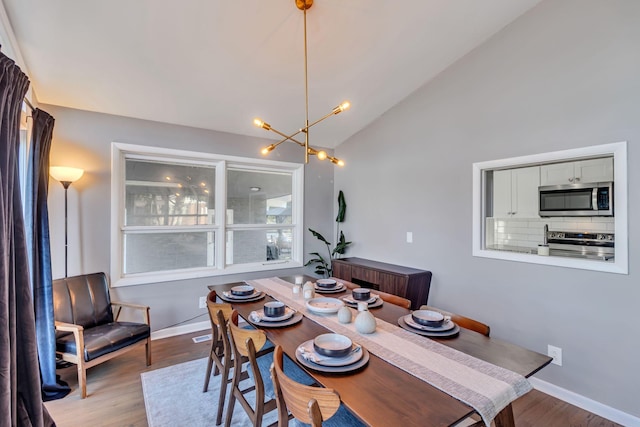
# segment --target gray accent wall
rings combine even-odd
[[[70,187],[68,192],[69,218],[69,275],[110,271],[110,169],[111,141],[244,157],[261,157],[258,150],[273,141],[206,130],[45,105],[39,107],[56,118],[51,153],[51,164],[84,168],[86,174]],[[314,272],[309,269],[288,269],[240,275],[228,275],[197,279],[121,287],[112,290],[113,298],[151,306],[151,330],[156,331],[172,326],[209,321],[205,309],[198,309],[198,298],[207,294],[209,285],[262,277],[270,277]],[[331,236],[333,226],[332,207],[335,203],[333,193],[334,166],[327,161],[321,163],[313,157],[305,169],[305,191],[304,214],[305,230],[310,227]],[[64,193],[62,185],[51,178],[49,188],[49,204],[53,274],[54,278],[64,277]],[[300,163],[304,161],[304,151],[296,145],[284,143],[268,157],[274,160]],[[305,260],[308,253],[325,249],[306,230],[304,246]],[[249,118],[246,126],[254,126]],[[260,248],[264,256],[264,245]]]
[[[640,354],[640,275],[636,269],[640,260],[640,198],[640,148],[640,2],[636,0],[547,0],[535,7],[336,149],[336,155],[346,160],[348,166],[336,171],[335,191],[344,190],[349,208],[343,228],[348,239],[355,241],[348,254],[433,271],[430,304],[472,317],[490,324],[493,336],[546,354],[548,344],[563,348],[563,367],[551,365],[539,372],[536,377],[630,414],[640,417],[640,375],[637,362]],[[614,274],[472,257],[472,163],[615,142],[628,141],[629,225],[629,275]],[[407,231],[413,232],[413,244],[405,243]],[[365,100],[352,100],[354,109]]]

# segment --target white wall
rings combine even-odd
[[[344,228],[346,236],[355,242],[349,254],[433,271],[430,304],[471,316],[491,325],[492,335],[546,354],[548,343],[563,348],[563,367],[550,365],[535,376],[633,415],[640,416],[640,374],[636,365],[640,351],[640,276],[638,272],[640,232],[636,224],[640,211],[640,171],[632,166],[640,162],[640,2],[636,0],[546,0],[336,149],[337,156],[349,158],[349,166],[336,172],[335,190],[345,190],[350,210]],[[472,257],[472,163],[614,142],[628,141],[629,173],[629,276]],[[405,243],[406,231],[413,231],[414,244]]]
[[[55,118],[55,123],[50,164],[85,168],[85,175],[71,186],[68,193],[69,219],[69,276],[102,271],[109,273],[110,247],[110,159],[111,141],[248,157],[261,157],[258,150],[272,141],[218,132],[76,110],[48,105],[39,106]],[[253,278],[299,274],[302,269],[288,269],[239,276],[229,275],[148,285],[121,287],[112,290],[114,298],[150,306],[152,331],[156,331],[190,319],[187,323],[208,322],[206,310],[198,308],[198,298],[208,292],[207,285],[223,283]],[[331,236],[333,223],[331,208],[336,202],[333,196],[333,182],[334,166],[328,162],[319,162],[313,157],[305,169],[304,229],[315,228],[326,236]],[[64,194],[62,185],[51,178],[49,188],[49,208],[53,275],[54,279],[64,276]],[[283,144],[269,157],[276,160],[302,163],[304,151],[294,144]],[[305,231],[304,257],[310,252],[325,250],[310,233]]]

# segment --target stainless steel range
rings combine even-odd
[[[563,231],[547,231],[547,241],[549,245],[550,256],[562,256],[609,261],[614,260],[615,254],[615,238],[613,233],[599,233],[585,232]]]

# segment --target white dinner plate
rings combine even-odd
[[[317,298],[312,298],[306,302],[306,307],[311,311],[315,313],[323,314],[327,314],[336,313],[340,308],[344,306],[344,303],[340,300],[336,298],[322,297]]]
[[[435,332],[443,332],[448,331],[454,328],[455,324],[453,321],[449,320],[443,323],[439,326],[432,326],[422,325],[414,321],[411,314],[404,316],[404,320],[407,325],[414,328],[426,331]]]
[[[229,292],[223,292],[218,294],[218,297],[224,301],[229,302],[250,302],[257,301],[265,297],[265,293],[260,291],[256,291],[251,295],[242,297],[233,295]]]
[[[342,292],[346,288],[344,284],[340,283],[335,286],[331,288],[323,288],[316,285],[315,286],[315,291],[318,293],[335,293]]]
[[[362,359],[364,354],[363,348],[354,343],[352,351],[349,355],[342,357],[329,357],[318,354],[314,349],[313,340],[309,340],[300,345],[296,350],[296,355],[311,363],[318,365],[329,367],[343,367],[354,364]],[[310,354],[314,359],[308,359],[303,356],[304,352]],[[357,346],[360,347],[357,351],[353,351]]]
[[[256,310],[257,313],[260,319],[260,323],[265,322],[280,322],[288,319],[292,317],[296,312],[292,309],[288,307],[285,307],[285,314],[281,316],[272,317],[264,315],[264,309]]]
[[[295,312],[291,318],[281,321],[277,322],[271,321],[264,321],[256,322],[249,319],[251,323],[258,326],[262,328],[280,328],[290,326],[300,322],[304,316],[299,312]]]
[[[449,338],[454,337],[458,335],[460,331],[460,327],[453,322],[455,326],[451,329],[446,331],[428,331],[415,328],[410,326],[406,324],[405,320],[405,316],[398,317],[398,325],[402,328],[410,332],[420,335],[428,337],[439,338]]]
[[[353,307],[357,307],[358,302],[368,302],[368,308],[375,308],[380,306],[383,304],[383,300],[377,294],[373,294],[369,300],[365,301],[358,301],[353,298],[352,295],[346,295],[340,298],[348,305]]]

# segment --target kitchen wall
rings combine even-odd
[[[350,208],[343,230],[352,244],[349,255],[431,270],[433,277],[429,302],[444,309],[459,312],[490,324],[494,336],[546,354],[548,343],[563,349],[563,366],[550,365],[538,373],[536,377],[632,415],[640,416],[637,356],[640,352],[640,316],[637,306],[640,299],[640,274],[633,268],[640,263],[640,232],[636,221],[640,212],[640,169],[629,167],[629,275],[616,274],[472,257],[472,163],[628,140],[629,165],[640,163],[638,106],[640,102],[640,2],[633,0],[545,0],[336,149],[337,156],[349,159],[348,167],[336,171],[335,191],[344,190]],[[407,231],[413,232],[413,243],[406,243]]]
[[[85,175],[68,189],[69,223],[69,275],[110,271],[110,165],[111,141],[245,157],[260,157],[259,148],[272,142],[263,139],[102,114],[46,105],[39,106],[56,118],[51,153],[51,164],[85,168]],[[157,331],[170,326],[209,321],[205,309],[198,309],[198,299],[208,292],[207,285],[223,283],[245,279],[299,274],[303,269],[289,269],[241,275],[233,275],[123,287],[112,289],[113,298],[151,306],[151,331]],[[333,219],[331,208],[336,203],[333,193],[334,165],[312,159],[305,169],[304,229],[311,227],[326,235],[332,235]],[[49,206],[53,278],[64,277],[64,193],[62,185],[51,178],[49,188]],[[302,162],[304,152],[295,144],[283,144],[271,154],[270,159],[292,162]],[[306,231],[304,253],[326,250]],[[305,269],[309,274],[313,269]]]

